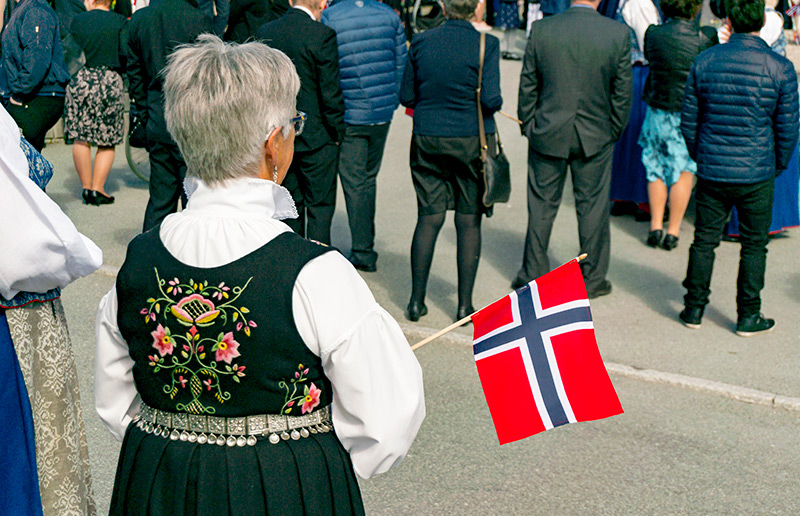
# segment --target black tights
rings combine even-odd
[[[481,245],[481,214],[467,214],[455,213],[455,223],[457,238],[458,303],[458,307],[472,307],[472,294],[479,262]],[[436,240],[445,219],[445,213],[430,215],[420,215],[414,233],[411,250],[412,289],[411,302],[423,303],[425,298],[428,279]]]

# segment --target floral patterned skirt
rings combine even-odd
[[[169,439],[142,431],[132,423],[126,433],[120,454],[111,502],[110,515],[151,515],[202,514],[209,515],[316,514],[357,515],[364,514],[363,503],[350,458],[333,432],[311,434],[307,437],[273,444],[262,438],[253,446],[232,447]]]
[[[124,134],[124,86],[122,78],[117,72],[105,67],[89,68],[85,67],[80,70],[67,87],[66,97],[65,132],[65,140],[70,143],[74,141],[84,141],[100,146],[112,146],[122,143]]]

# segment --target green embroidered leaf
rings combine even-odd
[[[238,377],[234,376],[233,379],[236,383],[240,383],[240,381]]]
[[[230,371],[232,370],[230,366],[228,365],[225,366],[226,371]]]
[[[290,409],[286,409],[284,412],[285,414],[289,414],[291,411],[291,407]]]
[[[146,301],[149,303],[151,303],[155,302],[155,299],[154,298],[150,298]]]
[[[205,353],[201,353],[199,356],[199,357],[201,360],[205,358],[206,354]]]
[[[158,303],[156,303],[155,308],[156,312],[159,313],[160,313],[160,304]]]
[[[242,313],[250,313],[249,309],[248,309],[245,307],[241,307],[240,309]]]
[[[307,396],[309,395],[309,387],[307,384],[304,388],[304,395]]]
[[[161,368],[157,366],[154,369],[154,373],[155,373],[159,372]]]
[[[173,289],[173,287],[169,287],[166,292],[169,294]]]
[[[187,355],[186,351],[181,351],[181,354],[184,358],[188,358],[188,353]]]
[[[239,314],[238,312],[234,312],[233,317],[233,321],[235,322],[238,318]]]

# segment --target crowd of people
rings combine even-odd
[[[0,375],[11,401],[0,405],[0,426],[14,443],[18,490],[8,503],[22,514],[95,513],[74,365],[59,289],[99,268],[103,256],[43,192],[53,168],[41,155],[46,132],[62,117],[86,205],[113,204],[105,184],[124,133],[125,89],[146,137],[151,173],[142,233],[132,241],[114,286],[100,302],[96,323],[95,406],[101,418],[122,445],[111,501],[111,514],[364,513],[356,475],[367,478],[395,467],[409,450],[425,414],[421,370],[398,324],[375,300],[358,271],[378,270],[375,228],[377,182],[391,121],[400,104],[413,116],[409,164],[418,210],[410,252],[411,290],[405,318],[416,322],[427,313],[425,298],[435,245],[448,211],[453,211],[457,240],[457,321],[474,313],[472,297],[481,254],[481,222],[494,211],[486,202],[482,148],[492,156],[501,149],[493,115],[502,108],[500,61],[514,50],[486,32],[489,24],[515,32],[533,12],[520,78],[517,116],[528,143],[528,216],[522,263],[511,286],[517,290],[552,269],[547,250],[568,173],[572,179],[584,279],[589,299],[610,294],[610,201],[633,202],[651,222],[642,243],[670,251],[678,247],[682,220],[694,191],[696,214],[680,322],[693,330],[702,326],[716,247],[726,234],[741,241],[736,333],[745,337],[771,331],[776,322],[760,313],[769,232],[798,224],[798,82],[785,50],[781,14],[761,0],[713,0],[712,7],[723,23],[718,30],[699,26],[700,0],[582,0],[542,2],[536,10],[501,1],[444,0],[441,20],[417,26],[407,4],[366,0],[226,0],[76,1],[10,0],[4,11],[0,66],[2,191],[22,223],[0,229],[0,240],[21,251],[0,257]],[[330,246],[338,180],[342,185],[352,243],[347,258]],[[60,435],[56,448],[45,438]]]

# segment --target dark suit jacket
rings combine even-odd
[[[602,16],[591,8],[572,7],[562,14],[546,18],[533,24],[525,54],[519,89],[518,116],[522,122],[522,131],[529,139],[530,145],[537,153],[560,158],[568,157],[571,138],[575,127],[585,156],[591,156],[618,139],[628,121],[632,95],[632,71],[630,59],[630,32],[625,25]]]
[[[295,141],[295,147],[298,152],[314,150],[331,141],[339,143],[344,137],[344,114],[345,108],[341,89],[336,34],[332,29],[314,20],[304,11],[292,8],[282,17],[259,28],[255,37],[272,47],[285,53],[293,62],[301,81],[301,85],[297,100],[297,109],[306,113],[308,117],[303,132]]]
[[[400,91],[400,101],[404,106],[414,109],[413,132],[419,135],[447,137],[466,137],[479,135],[476,90],[478,86],[480,33],[467,21],[451,19],[439,27],[414,35],[410,48]],[[493,36],[487,34],[481,90],[481,102],[486,134],[495,134],[495,127],[492,116],[502,105],[499,65],[500,58],[499,41]]]
[[[128,57],[128,72],[130,96],[147,118],[146,126],[148,139],[165,143],[172,143],[172,139],[166,129],[164,116],[163,77],[161,73],[166,65],[168,55],[180,44],[193,43],[199,34],[213,32],[212,20],[196,7],[196,0],[164,0],[153,6],[138,10],[134,13],[129,24]]]

